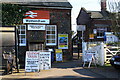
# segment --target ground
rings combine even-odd
[[[67,62],[58,63],[54,63],[52,64],[52,68],[49,70],[42,70],[39,72],[37,72],[25,73],[24,69],[20,69],[20,72],[19,73],[15,73],[7,75],[0,76],[1,79],[2,77],[2,80],[18,80],[16,79],[21,80],[32,80],[39,79],[37,80],[43,79],[41,80],[45,79],[49,79],[53,80],[53,79],[57,80],[56,79],[62,80],[66,79],[65,80],[69,79],[70,80],[76,79],[77,80],[77,79],[84,80],[88,79],[93,80],[98,80],[102,78],[102,80],[120,80],[120,71],[115,69],[111,66],[102,66],[94,67],[94,65],[89,68],[87,66],[84,68],[82,67],[82,63],[80,59],[79,60],[75,60]]]

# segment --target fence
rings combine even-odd
[[[96,61],[98,65],[102,66],[107,63],[109,63],[109,61],[113,55],[117,55],[115,54],[120,53],[120,47],[107,46],[103,43],[99,43],[99,45],[97,44],[96,46],[95,44],[91,46],[89,46],[89,43],[84,42],[83,45],[83,55],[82,59],[84,62],[85,54],[86,53],[95,53]]]
[[[105,51],[106,51],[105,54],[106,52],[105,59],[105,63],[110,63],[109,60],[110,60],[112,56],[117,55],[115,54],[120,53],[120,47],[110,46],[106,46]]]

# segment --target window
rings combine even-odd
[[[26,46],[26,25],[20,25],[19,27],[18,25],[19,35],[19,46]]]
[[[56,29],[56,25],[46,25],[46,44],[47,46],[52,45],[56,45],[56,35],[57,37],[56,32],[57,34]]]
[[[104,34],[107,30],[107,28],[103,27],[98,27],[97,30],[97,38],[104,38]]]

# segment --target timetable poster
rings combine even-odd
[[[40,70],[47,70],[51,69],[51,52],[40,52],[39,57],[40,64],[39,62],[40,66]]]

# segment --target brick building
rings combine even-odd
[[[77,21],[77,25],[85,26],[86,28],[86,30],[84,32],[84,38],[83,38],[85,42],[95,42],[104,41],[102,42],[106,41],[106,36],[104,35],[108,32],[112,32],[111,30],[112,22],[111,24],[110,14],[106,9],[106,0],[101,0],[101,11],[87,11],[85,8],[81,8],[80,12],[76,20],[77,20],[76,23]],[[80,30],[79,34],[81,34],[82,34]],[[78,35],[80,36],[82,35]]]
[[[72,58],[71,48],[72,44],[71,39],[72,34],[71,27],[71,11],[72,7],[70,3],[66,0],[64,1],[66,2],[55,2],[57,1],[51,2],[28,2],[21,4],[20,5],[24,7],[28,7],[32,9],[26,13],[24,18],[23,19],[23,24],[19,26],[18,25],[19,39],[19,51],[18,56],[20,60],[20,63],[23,64],[25,60],[25,55],[26,51],[32,51],[45,50],[52,49],[54,52],[55,54],[55,49],[62,49],[63,53],[63,59],[64,61],[69,60],[73,59]],[[66,35],[67,44],[65,45],[59,45],[59,35],[63,35],[62,34]],[[37,14],[37,18],[36,16]]]

